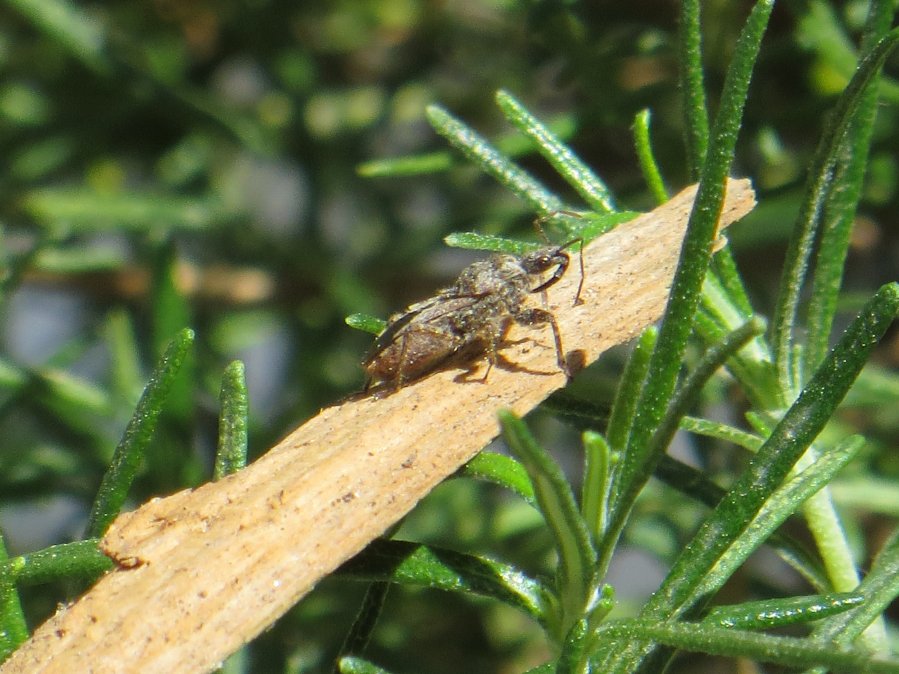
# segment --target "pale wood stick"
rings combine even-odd
[[[116,520],[103,542],[103,550],[120,564],[78,600],[52,617],[0,668],[2,674],[46,672],[139,672],[143,673],[207,672],[286,612],[319,581],[405,515],[430,490],[499,434],[495,410],[506,407],[523,416],[564,382],[548,326],[514,327],[501,355],[516,367],[495,367],[483,384],[477,374],[460,382],[460,370],[443,370],[385,397],[357,397],[321,411],[246,469],[219,481],[150,502]],[[573,268],[549,292],[550,306],[558,321],[564,347],[590,364],[608,347],[626,342],[661,316],[697,188],[686,189],[664,205],[599,238],[585,249],[585,283],[580,306],[571,306],[580,275]],[[754,207],[754,195],[748,180],[730,180],[721,222],[723,227],[742,217]]]

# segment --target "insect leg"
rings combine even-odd
[[[565,360],[564,351],[562,345],[560,331],[556,319],[552,313],[543,309],[533,308],[519,312],[514,317],[517,323],[528,325],[550,324],[553,335],[557,358],[557,363],[560,370],[570,379],[572,375]]]
[[[584,245],[583,239],[576,239],[565,245],[565,247],[578,241],[579,245],[579,254],[580,278],[577,290],[573,304],[574,307],[581,304],[584,302],[580,298],[584,283],[585,278],[583,249]]]
[[[495,346],[491,341],[491,343],[487,350],[487,367],[481,381],[486,382],[488,378],[489,374],[493,367],[496,360],[496,350]]]

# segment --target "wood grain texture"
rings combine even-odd
[[[103,550],[119,564],[83,596],[48,620],[0,669],[1,674],[48,672],[140,672],[144,673],[207,672],[285,613],[320,580],[407,513],[425,494],[499,434],[495,411],[504,407],[524,415],[566,381],[556,366],[556,356],[548,326],[514,327],[502,356],[516,367],[494,367],[485,383],[459,369],[442,370],[391,395],[358,397],[324,409],[247,468],[220,481],[152,501],[116,520],[103,542]],[[608,348],[631,339],[662,314],[695,192],[695,185],[654,211],[622,225],[585,248],[584,304],[571,306],[579,275],[575,265],[549,293],[550,307],[557,317],[565,349],[589,364]],[[752,210],[755,198],[748,180],[731,180],[721,220],[724,227]]]

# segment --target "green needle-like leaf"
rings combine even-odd
[[[438,132],[485,172],[493,177],[528,204],[529,208],[543,217],[548,217],[565,210],[571,210],[560,200],[535,179],[503,155],[483,137],[442,108],[432,105],[427,108],[428,119]]]
[[[752,314],[752,307],[744,284],[737,268],[730,245],[726,245],[713,256],[713,272],[706,279],[713,278],[724,288],[733,304],[744,318]]]
[[[24,585],[36,585],[68,579],[92,579],[115,566],[112,561],[99,550],[99,539],[87,539],[76,542],[56,545],[10,559],[0,565],[0,575],[6,576],[14,582]]]
[[[374,335],[378,335],[383,332],[387,325],[387,321],[370,315],[359,313],[354,313],[345,317],[345,323],[351,327]]]
[[[830,645],[822,646],[809,639],[775,636],[725,627],[716,627],[691,623],[660,622],[655,623],[643,620],[630,620],[608,623],[600,631],[599,638],[614,638],[620,641],[652,640],[669,646],[695,652],[746,658],[753,660],[773,663],[788,667],[806,667],[818,664],[825,665],[833,671],[850,673],[899,674],[899,661],[876,660],[861,652],[843,650]]]
[[[702,312],[697,317],[696,331],[709,343],[715,343],[724,337],[724,333],[737,329],[753,316],[751,307],[734,269],[733,274],[735,283],[730,286],[724,285],[728,275],[721,276],[715,273],[708,274],[703,285]],[[757,370],[760,365],[769,363],[771,359],[770,352],[763,338],[759,338],[752,341],[750,346],[742,350],[731,366],[735,364],[742,370]],[[719,268],[733,262],[730,256],[721,256],[721,250],[715,259],[715,264]],[[717,331],[710,331],[701,321],[704,313],[716,323]],[[755,377],[741,377],[741,381],[752,381]]]
[[[611,471],[617,458],[602,435],[592,431],[585,431],[582,438],[584,449],[584,472],[581,503],[581,511],[595,542],[601,540],[607,524],[607,508],[609,495]]]
[[[700,13],[700,4],[698,0],[683,0],[681,4],[680,27],[678,36],[679,56],[680,91],[684,99],[682,105],[685,133],[685,143],[688,169],[693,180],[698,179],[706,159],[709,140],[709,123],[703,79]]]
[[[858,593],[832,593],[834,594],[782,598],[743,603],[738,605],[717,606],[710,610],[702,622],[721,626],[742,629],[769,629],[818,620],[843,613],[864,603],[864,596]]]
[[[112,461],[101,483],[90,516],[86,536],[92,538],[100,538],[121,509],[153,433],[163,405],[179,371],[181,365],[193,344],[194,332],[185,328],[171,343],[149,381],[121,440],[114,453]]]
[[[5,542],[0,533],[0,662],[4,661],[18,646],[28,638],[28,630],[14,576],[9,567]]]
[[[563,389],[553,393],[541,405],[540,409],[550,413],[554,416],[580,430],[590,430],[604,427],[608,424],[609,414],[608,408],[600,404],[577,397],[567,393]]]
[[[732,443],[751,451],[757,451],[765,440],[756,435],[719,422],[688,416],[683,416],[680,421],[679,428],[700,435]]]
[[[414,585],[455,592],[466,592],[497,599],[526,612],[538,621],[544,621],[549,607],[554,603],[551,595],[541,584],[509,565],[482,557],[401,541],[377,540],[355,558],[340,567],[339,574],[356,579],[370,581],[388,581],[393,583]]]
[[[555,674],[585,674],[589,673],[586,650],[589,639],[589,622],[586,618],[582,618],[573,625],[566,636],[555,670]]]
[[[242,469],[247,463],[248,399],[244,365],[241,361],[234,361],[227,366],[223,375],[220,397],[221,412],[219,423],[219,438],[214,467],[214,479],[218,479]]]
[[[498,236],[486,235],[474,232],[457,232],[444,236],[444,241],[448,246],[472,250],[482,250],[500,253],[505,253],[520,256],[539,247],[538,243],[530,243]]]
[[[610,414],[606,435],[608,441],[613,450],[620,452],[626,447],[633,424],[637,405],[644,383],[649,361],[657,340],[657,328],[651,327],[644,331],[638,340],[628,360],[617,389]]]
[[[339,659],[338,664],[340,674],[391,674],[390,670],[385,669],[366,660],[355,656],[346,656]]]
[[[472,459],[460,470],[459,475],[493,483],[503,487],[515,493],[529,503],[536,505],[534,490],[526,470],[521,464],[511,457],[493,452],[482,451]]]
[[[641,214],[635,211],[618,211],[613,213],[595,214],[591,213],[582,215],[581,220],[573,220],[568,222],[579,223],[577,229],[572,230],[572,234],[581,237],[586,243],[599,236],[613,229],[620,224],[632,220]]]
[[[384,581],[376,581],[369,584],[356,617],[347,634],[339,652],[346,655],[360,655],[365,652],[381,613],[391,584]]]
[[[881,39],[861,61],[852,79],[840,98],[816,150],[809,173],[808,187],[790,241],[772,328],[776,367],[782,391],[789,392],[795,390],[793,354],[797,310],[802,286],[815,238],[819,228],[822,210],[832,187],[835,166],[848,128],[857,114],[865,92],[899,41],[899,27]]]
[[[508,120],[533,141],[539,152],[578,193],[593,210],[601,213],[615,211],[614,199],[605,183],[545,126],[525,109],[518,101],[507,92],[500,90],[496,96],[496,101]]]
[[[648,109],[643,109],[636,115],[633,127],[635,148],[644,178],[657,204],[661,204],[668,200],[668,193],[664,185],[662,175],[652,150],[649,128],[651,114]]]
[[[396,177],[432,174],[446,171],[459,163],[452,151],[440,151],[430,153],[371,160],[358,165],[356,170],[359,175],[367,178]],[[533,153],[534,147],[532,141],[516,132],[499,136],[495,142],[497,149],[506,156],[515,157]],[[561,114],[553,118],[548,125],[549,131],[556,139],[567,139],[572,137],[576,130],[576,123],[573,115]]]
[[[442,172],[453,166],[453,156],[450,150],[411,156],[393,157],[368,161],[357,166],[356,170],[359,175],[367,178],[394,177],[420,175]]]
[[[804,355],[807,369],[815,367],[823,358],[827,350],[850,241],[850,236],[867,171],[871,138],[879,99],[881,78],[878,73],[860,97],[854,119],[849,126],[838,157],[833,185],[828,194],[823,218],[819,248],[814,268],[807,321],[807,347]],[[870,4],[868,19],[861,47],[866,51],[888,32],[892,24],[895,10],[889,1],[875,1]]]
[[[591,608],[594,601],[594,575],[596,556],[587,526],[578,509],[571,488],[560,468],[547,452],[536,442],[523,421],[507,410],[502,410],[498,413],[504,438],[512,450],[520,459],[527,470],[534,488],[537,502],[556,544],[559,557],[559,564],[557,572],[562,613],[560,617],[559,626],[564,634]]]

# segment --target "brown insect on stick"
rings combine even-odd
[[[362,364],[368,378],[366,390],[374,383],[382,382],[395,390],[434,371],[457,354],[466,353],[469,363],[485,354],[489,364],[481,381],[485,381],[498,358],[498,349],[512,324],[537,326],[547,324],[551,327],[559,369],[567,375],[571,374],[565,361],[560,332],[554,314],[546,309],[525,306],[529,295],[544,292],[560,280],[568,268],[570,259],[566,249],[582,239],[575,239],[559,246],[547,246],[523,255],[495,254],[466,267],[453,285],[391,317],[389,324],[378,337]],[[578,304],[583,281],[583,257],[581,253],[581,279],[574,303]]]

